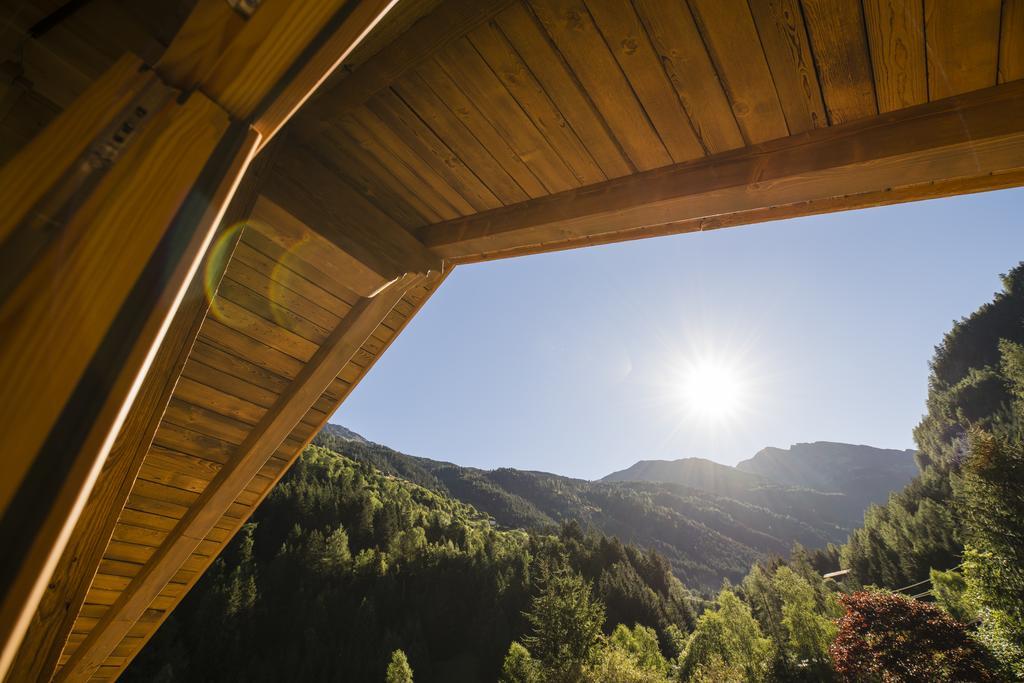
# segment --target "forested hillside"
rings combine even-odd
[[[694,486],[640,482],[618,483],[589,482],[546,473],[503,468],[487,471],[406,455],[361,438],[349,431],[329,424],[315,441],[387,472],[459,499],[492,516],[498,524],[505,528],[552,529],[566,521],[575,520],[583,526],[662,553],[669,560],[676,575],[688,585],[710,594],[726,579],[739,582],[755,560],[769,554],[786,555],[795,543],[814,548],[845,540],[849,530],[849,515],[838,495],[787,487],[707,461],[695,461],[710,473],[696,480]],[[730,476],[714,476],[718,468],[730,471]]]
[[[125,680],[154,681],[234,680],[239,681],[381,681],[392,650],[403,649],[419,681],[495,681],[510,642],[528,632],[525,613],[544,576],[567,572],[587,580],[604,606],[603,628],[610,633],[617,623],[641,624],[654,629],[658,643],[669,652],[695,621],[691,598],[661,556],[621,544],[617,539],[582,533],[578,525],[570,524],[550,535],[495,529],[488,518],[471,507],[322,448],[311,447],[300,459],[126,673]]]

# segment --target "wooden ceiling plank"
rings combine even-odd
[[[333,291],[349,290],[362,295],[371,294],[395,277],[395,265],[379,255],[371,255],[358,234],[345,234],[344,228],[338,229],[337,221],[323,216],[317,207],[325,198],[319,198],[316,205],[302,207],[299,200],[285,200],[289,208],[285,209],[279,198],[299,180],[288,176],[288,172],[298,166],[294,159],[298,151],[289,147],[268,169],[268,176],[273,180],[265,186],[263,195],[257,201],[252,215],[248,222],[247,232],[260,232],[259,236],[276,244],[285,264],[294,259],[308,262],[320,275],[316,281]],[[337,229],[330,237],[316,230],[296,211],[304,213],[307,220],[313,211],[324,228],[333,226]],[[313,168],[305,169],[303,181],[318,171],[326,173],[308,154],[302,154],[304,161]],[[395,232],[405,232],[396,226]],[[282,172],[281,162],[287,164]],[[258,241],[254,234],[252,242]]]
[[[220,415],[201,407],[186,402],[172,395],[164,416],[164,421],[202,433],[238,446],[244,439],[250,430],[250,426]]]
[[[469,42],[509,93],[573,174],[577,185],[582,185],[603,181],[607,178],[584,144],[534,76],[522,58],[493,21],[479,27],[467,36]]]
[[[395,161],[393,168],[396,175],[402,173],[402,168],[408,168],[414,177],[413,186],[418,182],[424,183],[429,187],[429,191],[438,195],[459,215],[468,215],[476,212],[470,202],[424,159],[395,131],[372,111],[365,108],[352,111],[350,115],[342,118],[339,122],[347,131],[362,142],[358,132],[360,128],[368,133],[382,149],[386,150],[386,154],[378,157],[383,161]]]
[[[236,266],[243,265],[267,278],[273,287],[285,288],[296,293],[328,313],[337,317],[344,314],[350,307],[350,303],[338,297],[289,267],[299,260],[294,258],[282,262],[257,250],[245,240],[245,234],[243,239],[236,247],[233,257]],[[354,301],[355,297],[350,294],[350,298]]]
[[[223,416],[252,425],[256,424],[262,417],[266,409],[212,387],[183,376],[178,381],[175,391],[175,396],[181,400],[196,405],[201,405],[211,411]]]
[[[369,109],[394,131],[402,141],[412,149],[428,164],[477,211],[500,206],[501,202],[471,169],[447,145],[392,89],[379,92],[368,104]]]
[[[235,260],[231,265],[230,279],[235,285],[244,287],[271,302],[277,308],[284,309],[316,325],[318,329],[325,330],[333,329],[340,317],[339,315],[322,307],[290,288],[271,279],[265,274]]]
[[[488,151],[528,197],[534,198],[548,194],[546,187],[489,119],[483,113],[476,104],[448,75],[436,60],[431,60],[416,70],[416,74],[449,109]]]
[[[419,232],[424,243],[452,262],[470,261],[501,250],[543,251],[561,243],[584,242],[661,224],[662,234],[700,228],[704,219],[735,215],[719,224],[740,224],[745,212],[786,205],[812,212],[813,202],[824,202],[830,211],[884,202],[886,193],[899,188],[901,202],[919,196],[931,196],[935,183],[954,182],[974,190],[1005,186],[1000,177],[1020,171],[1024,161],[1024,80],[969,94],[894,112],[844,126],[814,130],[794,137],[630,177],[427,228]]]
[[[263,396],[267,397],[278,394],[288,385],[288,379],[264,369],[248,360],[230,353],[200,338],[194,345],[190,359],[199,365],[203,365],[208,368],[214,368],[264,392]]]
[[[288,153],[274,159],[272,178],[254,208],[254,219],[264,221],[278,232],[288,226],[297,233],[304,233],[311,242],[324,241],[326,248],[313,249],[306,258],[317,258],[316,264],[324,271],[342,265],[336,254],[346,254],[382,278],[382,284],[364,294],[370,295],[405,272],[423,273],[440,269],[440,261],[406,230],[342,180],[315,155],[298,148],[289,148]]]
[[[637,169],[647,170],[671,164],[671,157],[650,122],[587,9],[580,0],[533,0],[530,4],[534,13],[609,127],[619,144]]]
[[[932,101],[992,86],[997,82],[1001,0],[973,0],[967,3],[956,0],[925,0],[924,9],[929,97]]]
[[[306,362],[315,352],[318,345],[278,325],[275,321],[264,318],[257,313],[225,297],[217,299],[216,305],[219,317],[226,325],[299,361]]]
[[[829,125],[799,0],[755,0],[749,4],[790,132],[794,134]]]
[[[802,5],[830,123],[834,125],[850,122],[876,114],[878,107],[861,3],[857,0],[803,0]]]
[[[302,366],[301,362],[242,333],[211,317],[204,325],[200,339],[217,348],[240,357],[272,374],[288,379],[294,378]]]
[[[412,72],[395,83],[392,87],[399,96],[452,151],[484,184],[503,205],[528,199],[527,194],[462,122],[416,73]]]
[[[999,52],[998,82],[1003,83],[1024,78],[1024,0],[1003,0]]]
[[[246,438],[231,466],[222,469],[206,489],[197,504],[193,505],[127,589],[91,632],[57,676],[56,681],[87,680],[121,641],[206,535],[302,418],[310,406],[330,383],[362,342],[401,297],[405,290],[416,279],[406,277],[371,299],[366,299],[352,309],[274,407]]]
[[[411,230],[438,219],[439,215],[426,200],[401,183],[381,161],[358,143],[355,139],[338,125],[323,128],[315,144],[307,141],[301,144],[309,149],[324,145],[322,159],[329,167],[374,204],[377,208],[386,213],[406,230]]]
[[[676,163],[705,156],[705,149],[694,131],[693,126],[652,45],[646,30],[631,3],[590,0],[586,5],[612,53],[632,87],[669,154]]]
[[[789,131],[776,88],[748,4],[743,0],[689,0],[689,5],[728,95],[737,122],[748,143],[758,143],[786,136]]]
[[[588,97],[584,94],[580,85],[530,11],[520,2],[515,2],[496,16],[495,22],[529,70],[531,75],[550,98],[558,112],[579,137],[607,179],[630,174],[633,168]]]
[[[683,2],[664,2],[660,0],[637,0],[636,6],[670,81],[687,113],[696,133],[709,153],[717,153],[740,147],[745,144],[731,106],[687,4]]]
[[[315,109],[310,110],[309,115],[320,121],[330,122],[368,102],[372,97],[387,88],[407,72],[429,59],[433,54],[451,41],[459,38],[476,26],[489,20],[511,0],[449,0],[442,3],[433,11],[420,19],[397,39],[363,64],[334,87],[318,96]]]
[[[238,253],[240,258],[251,258],[248,263],[258,255],[264,258],[259,263],[269,263],[271,267],[263,271],[269,273],[271,278],[283,284],[292,283],[295,288],[302,287],[308,298],[317,302],[328,310],[337,311],[346,311],[359,297],[350,289],[340,284],[308,259],[316,259],[316,253],[306,253],[314,250],[295,250],[293,242],[284,243],[276,233],[272,238],[262,229],[259,221],[251,219],[247,224],[247,228],[243,233]],[[300,281],[294,281],[296,277],[310,284],[308,286]]]
[[[219,301],[228,300],[300,337],[316,345],[320,345],[329,333],[329,329],[321,327],[249,288],[239,284],[235,280],[226,277],[221,285]]]
[[[864,0],[863,7],[872,61],[879,111],[886,112],[922,103],[928,101],[928,88],[925,47],[923,3],[919,0]]]
[[[383,166],[408,193],[429,204],[430,208],[440,216],[454,217],[471,213],[473,209],[394,135],[381,121],[365,109],[341,118],[332,125],[340,129]]]
[[[447,76],[502,135],[521,160],[542,183],[549,192],[576,187],[580,184],[568,163],[557,152],[469,40],[464,38],[453,42],[435,55],[435,64],[439,64]]]

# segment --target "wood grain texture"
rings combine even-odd
[[[813,202],[827,202],[834,211],[844,207],[842,197],[850,197],[847,206],[864,206],[863,196],[876,200],[890,190],[899,189],[903,200],[934,195],[935,185],[957,182],[974,190],[1004,186],[1005,176],[1019,174],[1024,164],[1024,82],[1016,82],[944,101],[921,105],[844,126],[813,130],[798,136],[618,180],[423,229],[418,233],[425,244],[453,262],[477,260],[495,252],[545,251],[563,244],[614,240],[617,234],[671,224],[685,228],[706,219],[783,206],[806,206]]]
[[[495,23],[513,46],[534,77],[558,109],[561,115],[585,144],[591,156],[608,178],[618,177],[632,172],[631,165],[591,101],[530,10],[520,2],[516,2],[495,17]]]
[[[606,177],[582,141],[557,108],[515,49],[495,24],[488,22],[468,35],[470,42],[550,145],[574,176],[573,185],[602,181]]]
[[[265,0],[235,35],[214,66],[202,79],[201,90],[234,117],[244,120],[252,115],[260,104],[282,79],[286,72],[343,4],[343,0],[312,0],[296,3],[285,0]],[[381,0],[365,0],[374,5]]]
[[[516,181],[430,87],[414,72],[395,83],[393,88],[406,104],[416,112],[438,137],[444,140],[448,147],[471,169],[503,205],[525,200],[528,196]]]
[[[988,87],[996,83],[998,62],[1001,0],[973,0],[967,3],[956,0],[925,0],[924,7],[929,98],[935,100]]]
[[[1003,0],[1000,34],[999,53],[998,82],[1003,83],[1024,78],[1024,0]]]
[[[666,73],[686,111],[697,135],[709,153],[716,153],[743,146],[744,142],[730,104],[694,21],[688,5],[684,2],[662,2],[658,0],[638,0],[635,5]]]
[[[154,67],[164,80],[182,90],[191,90],[201,83],[213,69],[246,23],[246,19],[227,3],[216,0],[199,0],[171,43]]]
[[[580,0],[534,0],[531,4],[532,9],[562,56],[570,67],[634,166],[642,171],[671,163],[671,157],[654,128],[588,11]]]
[[[872,70],[861,4],[856,0],[803,0],[802,5],[830,123],[834,125],[853,121],[873,115],[878,112]]]
[[[474,105],[501,134],[531,172],[549,192],[576,187],[581,184],[571,166],[572,156],[568,161],[558,154],[547,138],[467,38],[452,43],[436,54],[435,59],[449,79],[461,89]],[[577,168],[593,177],[594,171],[593,162],[585,163],[586,157],[578,156],[575,160]],[[542,127],[548,125],[541,120]]]
[[[334,87],[318,96],[315,109],[309,113],[316,121],[329,121],[364,103],[403,75],[428,59],[451,41],[461,37],[474,27],[489,20],[506,6],[510,0],[451,0],[440,4],[437,9],[420,19],[398,39],[382,49]]]
[[[82,154],[93,140],[145,85],[154,82],[154,75],[140,72],[142,62],[136,57],[127,54],[40,134],[31,140],[11,162],[0,168],[0,204],[6,208],[0,219],[0,243],[7,239],[11,232],[29,211],[66,171],[69,165]]]
[[[435,60],[426,64],[415,72],[415,76],[432,91],[472,134],[525,194],[532,198],[547,194],[546,187],[510,144],[504,135],[500,133],[495,123],[488,119],[476,104]]]
[[[384,284],[407,272],[422,273],[440,269],[440,262],[400,225],[338,177],[310,151],[292,147],[276,157],[267,172],[271,180],[265,187],[263,198],[257,202],[260,220],[280,219],[285,226],[295,225],[296,221],[286,219],[289,214],[307,227],[305,232],[313,240],[317,235],[336,247],[317,259],[325,270],[332,268],[341,284],[364,296],[374,293]],[[366,287],[357,286],[356,273],[359,268],[377,276],[376,280],[367,279]],[[286,228],[279,228],[273,233],[281,233]],[[292,207],[285,213],[281,206]]]
[[[879,111],[886,112],[928,101],[928,87],[926,66],[923,3],[918,0],[864,0],[863,7],[872,60]]]
[[[786,136],[788,132],[787,124],[764,52],[760,47],[760,40],[747,3],[742,0],[690,0],[690,6],[727,93],[738,124],[748,143],[757,143]]]
[[[752,0],[750,7],[774,81],[790,133],[794,134],[828,125],[827,119],[801,8],[798,0]]]
[[[687,114],[660,61],[652,46],[646,30],[630,3],[614,3],[591,0],[588,4],[588,8],[611,51],[644,108],[654,127],[675,163],[704,156],[705,150],[696,135]]]

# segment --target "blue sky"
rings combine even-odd
[[[593,479],[642,459],[700,456],[733,465],[763,447],[830,439],[895,448],[913,448],[911,431],[924,411],[929,357],[952,321],[973,311],[999,288],[998,275],[1024,259],[1024,190],[1017,189],[519,258],[457,268],[331,420],[405,453],[484,468],[507,466]],[[680,395],[688,367],[710,362],[731,369],[741,396],[731,415],[715,420],[702,419]]]

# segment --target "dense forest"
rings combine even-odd
[[[718,532],[707,522],[734,514],[732,531],[738,535],[743,515],[772,514],[765,506],[657,483],[597,484],[510,469],[487,473],[394,453],[337,428],[322,435],[303,456],[131,666],[125,679],[166,682],[200,680],[501,681],[505,683],[823,681],[907,683],[1024,680],[1024,264],[1003,278],[1004,290],[975,313],[957,323],[934,352],[927,413],[915,430],[920,474],[885,504],[871,507],[846,544],[805,551],[798,543],[785,553],[749,545],[747,572],[712,595],[700,580],[688,589],[690,564],[670,562],[653,542],[645,550],[615,537],[657,539],[657,524],[687,519],[702,526],[693,536],[692,559],[708,572],[723,571],[701,553],[730,558],[727,546],[699,545]],[[835,580],[822,575],[842,566],[851,571]]]

